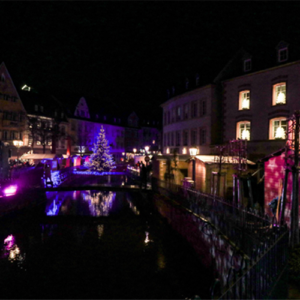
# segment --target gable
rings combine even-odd
[[[76,107],[75,112],[75,116],[80,117],[86,118],[90,119],[90,115],[87,103],[84,97],[82,97],[79,101]]]
[[[0,66],[0,107],[6,109],[10,111],[22,111],[26,113],[25,109],[18,93],[13,82],[9,73],[3,61]]]

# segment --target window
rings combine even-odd
[[[35,111],[38,111],[38,105],[35,105],[34,107]]]
[[[1,82],[5,82],[5,76],[3,72],[1,75]]]
[[[246,110],[250,109],[250,90],[247,90],[239,92],[239,110]]]
[[[200,145],[202,145],[206,144],[207,140],[207,133],[205,128],[200,128]]]
[[[181,108],[179,105],[177,108],[177,112],[176,121],[180,121],[181,119]]]
[[[189,106],[190,105],[186,104],[184,106],[184,118],[185,120],[189,118]]]
[[[251,70],[252,64],[251,59],[247,59],[245,60],[244,61],[244,72],[247,72]]]
[[[184,130],[186,131],[183,131],[183,145],[186,146],[188,145],[188,131]]]
[[[202,100],[201,103],[200,112],[201,116],[202,116],[206,115],[207,111],[207,105],[206,100]]]
[[[277,105],[286,104],[286,84],[287,83],[284,82],[280,83],[273,85],[273,105]]]
[[[180,141],[181,143],[180,138],[180,131],[176,131],[176,146],[180,146]]]
[[[197,140],[196,142],[197,139],[196,137],[197,135],[197,130],[196,129],[192,129],[191,132],[191,145],[193,146],[197,144]]]
[[[285,117],[278,117],[280,118],[275,118],[270,120],[269,133],[269,139],[285,139],[286,136],[287,122]]]
[[[237,123],[237,139],[250,140],[250,121],[242,121]]]
[[[167,114],[167,124],[170,124],[170,111],[168,111]]]
[[[176,110],[174,107],[172,110],[172,120],[170,121],[175,122],[176,118]]]
[[[278,62],[282,62],[287,61],[288,57],[288,49],[286,48],[281,48],[283,49],[279,49],[278,52]]]
[[[191,106],[191,110],[192,116],[193,118],[197,117],[197,102],[195,101],[196,102],[192,102]]]
[[[200,78],[199,79],[199,74],[196,74],[196,86],[199,86],[199,82]]]

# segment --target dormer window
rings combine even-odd
[[[200,78],[199,79],[199,74],[196,74],[196,86],[199,86],[199,82]]]
[[[35,105],[34,107],[35,111],[38,111],[38,105]]]
[[[282,62],[287,61],[288,57],[288,49],[287,47],[285,48],[279,49],[278,52],[278,62]]]
[[[247,72],[251,70],[252,64],[251,59],[247,59],[245,60],[244,61],[244,72]]]
[[[5,82],[5,76],[2,72],[1,77],[1,82]]]

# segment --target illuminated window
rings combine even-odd
[[[252,66],[251,59],[247,59],[245,60],[244,61],[244,72],[246,72],[250,71]]]
[[[273,85],[273,105],[278,105],[287,103],[286,102],[286,83],[284,82],[282,83],[280,83]]]
[[[242,121],[237,123],[237,138],[240,139],[246,140],[250,140],[250,122],[248,121]]]
[[[286,136],[287,122],[285,117],[281,117],[279,118],[275,118],[270,120],[269,140],[270,139],[285,139]]]
[[[245,110],[250,109],[250,90],[247,90],[239,92],[239,110]]]
[[[278,52],[278,62],[282,62],[287,61],[288,57],[288,49],[286,48],[281,48],[283,49],[279,49]]]

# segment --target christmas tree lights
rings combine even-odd
[[[88,168],[89,166],[89,171],[108,172],[112,170],[114,166],[114,162],[112,156],[109,152],[110,147],[107,142],[105,135],[105,131],[102,125],[99,134],[97,138],[97,142],[94,146],[93,151],[94,152],[90,157],[89,163],[88,161],[87,163]]]

